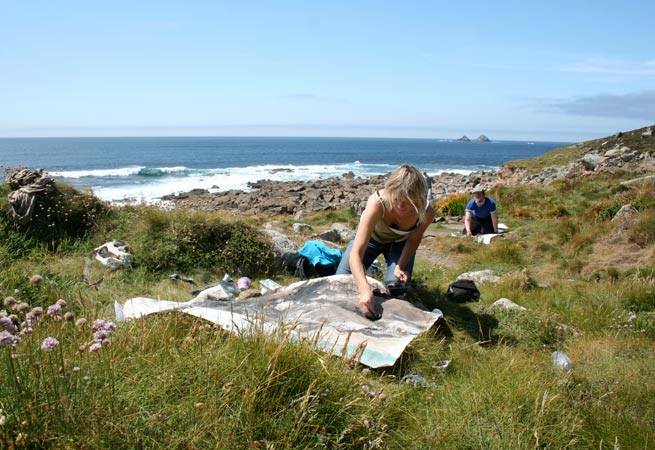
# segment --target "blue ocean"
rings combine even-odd
[[[43,169],[53,176],[79,188],[90,189],[101,199],[118,203],[125,201],[152,202],[165,195],[200,188],[215,192],[233,189],[249,190],[248,183],[263,179],[286,181],[328,178],[351,172],[360,177],[386,174],[402,163],[414,164],[432,176],[445,172],[469,173],[476,170],[496,170],[506,161],[530,158],[571,143],[512,141],[466,142],[444,139],[264,137],[105,137],[97,138],[0,138],[0,163],[5,169],[23,166]]]

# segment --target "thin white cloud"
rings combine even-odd
[[[329,102],[337,102],[342,101],[331,97],[327,97],[309,93],[292,93],[285,95],[285,97],[293,100],[306,101]]]
[[[588,73],[601,74],[622,75],[655,76],[655,60],[651,60],[643,63],[628,63],[618,60],[592,60],[558,67],[553,70],[560,72],[577,73]]]
[[[624,118],[645,120],[655,122],[655,90],[630,93],[622,95],[616,95],[602,94],[591,96],[579,97],[562,101],[550,101],[549,109],[554,110],[573,115],[601,117]]]

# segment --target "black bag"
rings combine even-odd
[[[456,302],[462,302],[479,301],[480,293],[474,282],[471,280],[461,279],[463,280],[458,280],[450,284],[447,291],[447,298]]]
[[[297,262],[296,267],[296,275],[303,279],[303,280],[312,278],[329,276],[336,274],[336,268],[331,265],[327,265],[321,264],[312,265],[310,261],[304,256],[300,256]]]

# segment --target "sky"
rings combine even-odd
[[[655,124],[655,4],[652,0],[596,1],[390,1],[377,0],[289,1],[284,0],[198,1],[12,1],[0,0],[0,137],[117,136],[329,136],[439,138],[446,139],[484,135],[493,140],[583,141]]]

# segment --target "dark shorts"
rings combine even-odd
[[[492,220],[490,215],[485,218],[479,218],[475,216],[471,215],[471,229],[472,235],[485,234],[490,234],[495,233]],[[466,228],[462,229],[462,234],[466,234]]]

